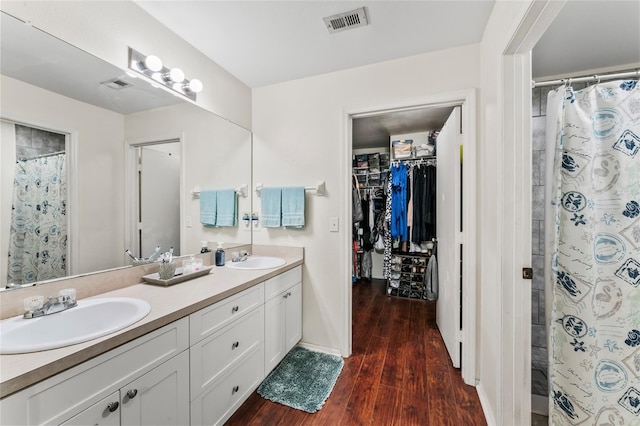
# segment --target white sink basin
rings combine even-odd
[[[87,341],[113,333],[135,323],[145,317],[150,311],[152,307],[146,301],[134,298],[103,298],[91,300],[79,300],[77,306],[61,312],[37,318],[25,319],[21,316],[8,319],[0,323],[0,354],[10,354],[34,352],[67,346]]]
[[[275,268],[283,265],[286,263],[284,259],[274,257],[260,256],[250,256],[246,260],[238,262],[227,262],[226,265],[228,268],[237,269],[254,270]]]

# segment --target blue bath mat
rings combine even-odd
[[[257,392],[266,399],[300,410],[310,413],[314,413],[321,409],[331,392],[344,365],[344,361],[341,357],[313,351],[297,346],[289,352],[281,362],[258,387]]]

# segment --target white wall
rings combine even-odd
[[[31,21],[32,25],[123,69],[128,69],[128,46],[143,53],[157,55],[167,64],[181,67],[188,78],[198,78],[204,83],[204,90],[198,96],[198,104],[208,110],[248,128],[251,126],[251,90],[245,85],[153,18],[132,1],[23,1],[3,0],[0,4],[2,10],[23,20]]]
[[[123,263],[124,199],[122,195],[124,186],[124,166],[122,148],[124,136],[124,119],[123,115],[74,100],[4,76],[0,76],[1,89],[0,100],[2,117],[61,133],[71,133],[73,137],[76,176],[70,185],[70,193],[76,192],[78,203],[73,207],[71,197],[69,206],[73,223],[77,224],[76,231],[70,238],[78,238],[76,245],[71,240],[72,248],[78,255],[78,263],[70,265],[74,274],[110,268]],[[2,171],[9,167],[13,170],[15,159],[2,155]]]
[[[345,323],[351,320],[345,317],[347,299],[343,297],[345,286],[351,285],[342,274],[346,262],[350,262],[350,247],[343,247],[344,233],[350,235],[351,223],[344,223],[348,206],[343,205],[350,177],[343,169],[345,145],[351,142],[345,139],[344,119],[346,111],[366,107],[378,109],[394,104],[412,104],[427,96],[475,88],[480,86],[480,54],[479,44],[446,50],[259,88],[253,90],[254,169],[254,182],[261,182],[269,186],[314,185],[317,180],[326,180],[327,197],[319,197],[307,192],[307,225],[303,231],[276,229],[262,230],[254,234],[254,243],[301,246],[305,247],[305,264],[303,270],[303,342],[337,350],[343,349],[348,338],[345,334]],[[341,217],[339,233],[329,232],[328,225],[330,216]],[[259,211],[259,197],[254,204]]]
[[[251,132],[189,103],[138,113],[130,114],[125,117],[125,133],[128,142],[140,143],[177,137],[183,138],[182,150],[184,161],[182,196],[185,216],[180,230],[184,244],[181,249],[183,254],[200,252],[200,241],[210,241],[209,247],[213,249],[218,246],[212,242],[251,244],[251,232],[245,229],[244,221],[239,221],[238,227],[225,227],[221,228],[205,227],[200,224],[199,199],[191,196],[190,192],[195,186],[203,190],[237,188],[244,184],[249,187],[247,197],[238,197],[238,211],[241,217],[244,212],[251,213]],[[191,218],[192,226],[186,227],[185,221],[187,217]]]

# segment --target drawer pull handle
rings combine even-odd
[[[117,402],[112,402],[107,405],[107,407],[108,411],[112,413],[116,411],[117,410],[119,406],[119,402],[115,401]]]
[[[137,389],[131,389],[126,392],[126,394],[129,399],[134,399],[137,394]]]
[[[238,348],[239,344],[239,341],[237,341],[233,343],[232,346],[232,350],[236,348]]]
[[[287,293],[282,296],[285,298],[285,299],[292,295],[292,294],[291,292],[287,292]]]
[[[239,391],[239,386],[234,386],[232,390],[232,394],[234,394]]]
[[[232,309],[232,313],[235,313],[239,311],[239,306],[234,306]]]

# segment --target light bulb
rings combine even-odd
[[[184,81],[185,77],[184,73],[181,69],[177,68],[172,68],[168,74],[171,81],[178,83]]]
[[[148,55],[144,60],[144,66],[151,71],[157,72],[161,70],[163,66],[161,61],[160,58],[154,55]]]
[[[193,79],[185,85],[184,88],[189,91],[194,93],[198,93],[202,91],[203,89],[203,85],[201,81],[197,79]]]

